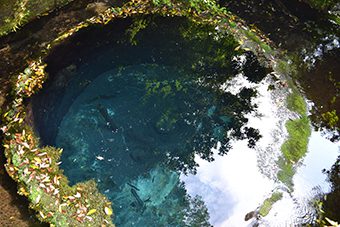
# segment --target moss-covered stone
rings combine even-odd
[[[289,134],[288,140],[282,145],[281,149],[286,160],[291,161],[289,162],[295,163],[299,161],[304,156],[307,151],[308,140],[311,133],[310,122],[307,116],[305,116],[295,120],[290,120],[286,123],[286,127]]]
[[[311,128],[310,121],[307,115],[307,106],[305,101],[301,95],[297,91],[295,86],[291,83],[290,85],[293,91],[287,98],[287,105],[288,109],[300,115],[298,118],[289,120],[286,123],[286,128],[288,133],[288,137],[281,147],[282,155],[278,161],[278,165],[280,169],[277,175],[278,180],[284,184],[291,190],[293,190],[293,177],[295,173],[295,167],[298,162],[305,156],[308,148],[308,144],[309,138],[311,134]]]
[[[29,97],[42,87],[42,83],[45,81],[46,77],[44,70],[45,65],[40,61],[31,62],[28,68],[18,76],[13,86],[15,97],[8,109],[2,117],[2,121],[6,124],[1,128],[4,134],[4,140],[5,154],[7,158],[6,170],[12,178],[18,182],[18,193],[29,198],[31,208],[37,212],[37,216],[42,222],[46,222],[57,226],[114,226],[111,219],[112,212],[108,214],[107,209],[111,210],[111,203],[98,190],[94,181],[90,181],[70,186],[66,177],[59,167],[59,158],[63,150],[51,147],[40,147],[39,141],[31,128],[24,123],[25,113],[24,98]]]
[[[20,27],[30,21],[40,16],[48,13],[58,8],[67,4],[74,0],[43,0],[45,1],[37,0],[15,0],[11,1],[5,0],[0,0],[0,36],[6,35],[10,32],[15,31]]]
[[[294,92],[288,96],[287,99],[287,107],[291,110],[297,113],[301,116],[306,116],[306,114],[307,108],[306,103],[303,97],[296,92]]]
[[[271,196],[271,197],[266,199],[261,206],[259,210],[259,214],[263,217],[267,216],[270,211],[272,208],[273,204],[282,199],[282,195],[283,196],[281,192],[274,192]]]

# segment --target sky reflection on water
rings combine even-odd
[[[210,163],[196,157],[196,160],[199,164],[197,175],[183,176],[181,178],[185,183],[189,194],[202,196],[210,212],[210,220],[212,225],[217,227],[234,226],[248,226],[252,221],[244,221],[245,214],[257,208],[278,184],[262,175],[259,170],[258,166],[258,162],[255,150],[249,149],[244,141],[237,141],[233,146],[228,155],[223,157],[216,155],[216,160]],[[322,169],[329,169],[339,154],[339,145],[331,142],[323,137],[320,132],[314,131],[311,136],[308,151],[302,166],[298,169],[294,179],[294,199],[287,194],[282,200],[274,204],[272,211],[264,220],[263,225],[268,225],[272,226],[275,223],[289,224],[297,215],[296,204],[294,200],[304,200],[314,195],[312,191],[313,187],[320,187],[324,193],[329,191],[329,185],[326,181],[326,175],[322,173]]]

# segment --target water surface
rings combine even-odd
[[[104,29],[93,28],[82,32],[52,54],[49,60],[50,79],[40,94],[32,99],[36,127],[44,144],[58,146],[64,149],[61,166],[72,184],[93,178],[97,181],[99,189],[112,201],[117,226],[236,226],[252,224],[272,225],[279,213],[279,223],[304,223],[295,214],[300,212],[302,203],[295,202],[306,195],[295,195],[276,179],[279,168],[276,161],[280,155],[280,146],[285,138],[284,122],[291,116],[284,103],[287,90],[270,93],[267,88],[273,82],[266,69],[261,66],[253,54],[235,51],[237,44],[231,37],[218,33],[214,28],[194,24],[182,18],[161,18],[147,17],[122,20],[109,25]],[[274,190],[281,190],[285,196],[273,207],[273,211],[261,221],[255,218],[247,222],[243,220],[246,213],[256,210]],[[294,182],[298,193],[300,179],[315,175],[302,167]],[[140,21],[149,25],[135,36],[131,24]],[[302,183],[305,187],[313,187],[323,183],[321,179],[310,184]],[[316,163],[306,156],[306,165],[315,169]],[[290,203],[290,212],[282,211]]]

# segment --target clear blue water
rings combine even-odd
[[[251,147],[260,137],[255,129],[242,127],[247,121],[243,114],[251,112],[254,108],[250,100],[256,93],[251,89],[244,89],[237,95],[222,91],[221,86],[228,79],[232,78],[237,72],[230,58],[237,54],[234,50],[237,44],[229,37],[219,34],[212,28],[195,25],[183,19],[175,19],[153,18],[146,29],[137,35],[138,46],[126,42],[126,28],[130,25],[130,21],[117,22],[104,30],[97,30],[77,36],[71,43],[77,45],[61,47],[61,52],[57,51],[55,55],[65,57],[61,59],[52,58],[49,67],[51,78],[41,93],[33,99],[35,123],[43,143],[64,148],[61,165],[72,184],[94,178],[98,183],[98,187],[112,202],[115,215],[114,222],[119,226],[209,226],[209,214],[206,206],[200,197],[192,197],[188,195],[184,184],[180,179],[180,174],[195,173],[197,165],[194,158],[197,156],[210,162],[214,160],[212,149],[218,147],[220,155],[226,154],[230,148],[229,139],[247,139]],[[264,69],[258,66],[256,78],[265,75]],[[251,60],[248,71],[255,75],[251,69],[257,62],[248,55]]]

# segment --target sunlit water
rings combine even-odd
[[[114,222],[119,226],[243,226],[255,224],[278,226],[293,223],[302,223],[311,208],[306,204],[318,192],[328,190],[322,170],[331,166],[338,153],[338,147],[321,137],[318,132],[312,133],[308,153],[294,178],[294,191],[289,191],[276,177],[278,171],[277,160],[281,153],[280,147],[286,136],[284,125],[286,120],[294,115],[287,110],[284,101],[288,91],[284,88],[269,93],[268,86],[273,83],[269,75],[261,81],[258,74],[265,76],[263,69],[254,60],[252,55],[233,52],[235,45],[230,38],[221,36],[212,29],[206,31],[200,27],[204,34],[196,35],[203,40],[188,40],[185,36],[197,34],[188,32],[199,28],[182,21],[172,24],[163,20],[160,26],[142,32],[142,40],[137,47],[114,41],[115,36],[101,42],[111,44],[98,49],[94,57],[79,58],[78,62],[58,71],[56,79],[48,84],[42,94],[34,99],[35,120],[43,142],[63,148],[62,167],[72,184],[93,178],[97,181],[99,189],[112,201],[115,215]],[[283,199],[276,203],[268,216],[259,219],[243,220],[246,214],[257,209],[274,190],[283,191]],[[183,36],[175,36],[168,42],[157,39],[157,35],[167,37],[177,32]],[[221,59],[221,49],[227,52]],[[258,128],[262,138],[258,138],[258,132]]]

